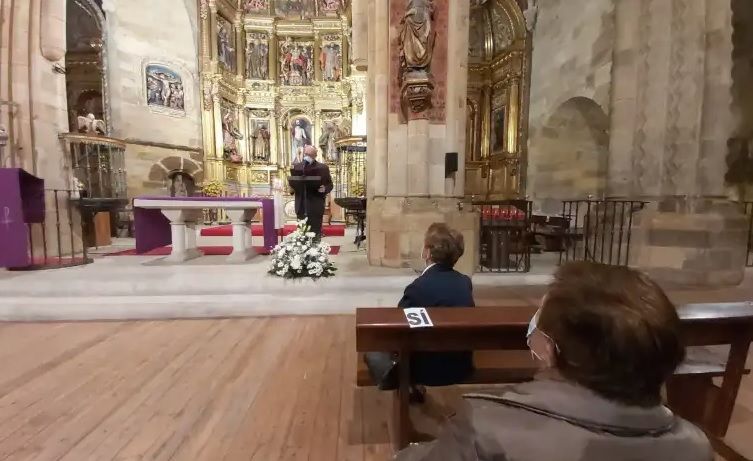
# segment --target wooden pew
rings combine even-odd
[[[730,345],[730,351],[723,369],[702,364],[685,364],[668,386],[668,400],[673,409],[697,423],[705,430],[720,454],[726,446],[722,439],[727,431],[742,377],[746,373],[745,364],[750,343],[753,338],[753,302],[741,303],[691,304],[677,308],[682,324],[682,333],[686,346]],[[394,351],[404,358],[414,351],[488,350],[527,350],[526,335],[529,321],[537,309],[533,306],[510,307],[434,308],[428,309],[434,326],[430,328],[409,328],[401,308],[358,308],[356,315],[356,347],[358,352],[381,351]],[[398,449],[408,445],[410,436],[409,403],[409,360],[399,360],[400,387],[396,392],[393,408],[393,424],[394,440]],[[696,389],[712,386],[711,377],[723,376],[722,385],[716,390],[704,390],[704,395],[714,401],[705,406],[703,412],[694,414],[688,410],[697,406],[698,396],[686,395],[683,387],[686,375]]]

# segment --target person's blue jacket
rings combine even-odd
[[[398,305],[400,308],[419,307],[474,307],[472,280],[467,276],[456,271],[452,267],[436,264],[429,268],[406,288],[403,296]],[[428,352],[414,353],[411,359],[412,376],[415,383],[432,386],[442,386],[460,382],[467,378],[473,371],[472,351],[460,351],[458,352]]]

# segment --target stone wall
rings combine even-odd
[[[192,178],[195,184],[200,185],[204,178],[203,161],[202,151],[140,144],[128,143],[126,150],[126,162],[128,193],[129,197],[144,195],[169,195],[170,177],[177,172],[185,173]]]
[[[199,91],[198,56],[197,2],[193,0],[112,0],[106,2],[108,46],[107,51],[108,79],[110,94],[113,136],[117,138],[168,144],[198,148],[202,146]],[[169,114],[147,105],[144,70],[148,63],[161,64],[178,73],[182,79],[185,93],[185,114]]]
[[[609,115],[610,94],[614,39],[614,0],[540,0],[539,15],[533,38],[532,71],[529,126],[528,183],[527,193],[532,197],[538,207],[555,208],[554,199],[580,198],[572,196],[598,192],[603,174],[605,149],[603,139],[603,121],[592,122],[594,110],[576,107],[585,104],[564,105],[574,98],[593,100],[592,104],[600,107],[604,114]],[[588,157],[584,175],[578,175],[577,163],[584,156]],[[570,136],[569,124],[579,127]],[[570,165],[567,170],[558,172],[566,163]],[[559,177],[553,184],[549,180],[552,176]],[[595,132],[584,137],[589,130]],[[591,147],[584,148],[584,142]]]

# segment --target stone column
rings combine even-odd
[[[651,202],[633,220],[631,264],[645,269],[660,281],[684,285],[739,284],[744,274],[746,237],[744,218],[737,206],[723,197],[726,144],[733,130],[731,100],[732,36],[730,0],[637,0],[617,3],[610,142],[608,195],[641,199]]]
[[[458,269],[471,274],[477,265],[478,216],[464,209],[460,203],[463,193],[463,170],[465,150],[465,96],[467,88],[468,30],[469,0],[428,0],[422,5],[433,6],[433,17],[429,20],[435,35],[433,49],[429,60],[417,59],[407,64],[410,70],[401,73],[401,24],[406,12],[406,0],[369,0],[369,10],[368,155],[369,202],[368,207],[368,251],[370,264],[394,267],[421,266],[420,256],[425,231],[433,222],[445,222],[464,234],[466,247],[465,255],[458,264]],[[457,152],[460,171],[445,179],[445,156],[446,152]]]

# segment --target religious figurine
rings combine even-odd
[[[292,85],[297,86],[310,85],[313,79],[312,46],[307,44],[305,45],[295,43],[288,39],[281,44],[279,57],[281,68],[281,77],[283,85]]]
[[[432,107],[432,97],[434,89],[434,85],[431,73],[431,64],[434,44],[436,33],[432,24],[434,12],[433,0],[408,0],[404,16],[401,22],[399,35],[400,55],[400,72],[399,76],[401,87],[401,107],[403,115],[407,120],[410,113],[422,113]]]
[[[527,0],[527,9],[523,12],[526,23],[526,27],[529,32],[533,32],[536,25],[538,13],[538,0]]]
[[[262,122],[257,124],[257,127],[253,135],[253,159],[264,162],[269,162],[270,150],[270,133],[266,123]]]
[[[335,141],[340,137],[341,131],[338,125],[333,121],[325,121],[322,133],[318,141],[319,146],[326,160],[330,162],[337,162],[339,159],[339,153],[335,144]]]
[[[320,60],[320,67],[322,71],[322,78],[326,81],[339,81],[341,76],[340,67],[341,69],[340,63],[341,59],[340,52],[340,46],[336,43],[331,43],[321,47]]]
[[[306,145],[310,145],[311,141],[308,133],[307,132],[307,122],[299,118],[295,120],[292,130],[291,149],[291,154],[293,157],[293,162],[296,163],[302,161],[303,157],[303,150]]]
[[[249,40],[246,51],[246,68],[247,78],[266,80],[268,76],[268,45],[260,40],[256,39],[254,40]]]
[[[106,133],[106,128],[105,124],[103,120],[97,120],[93,113],[89,113],[86,117],[80,116],[77,119],[79,132],[81,132],[92,135],[101,135]]]
[[[266,11],[268,8],[268,4],[269,0],[247,0],[245,6],[245,10],[248,12],[255,12]]]
[[[187,197],[189,196],[187,188],[183,178],[183,174],[178,173],[173,176],[172,180],[171,191],[171,197]]]
[[[235,124],[235,118],[233,115],[232,111],[228,110],[224,115],[222,120],[223,142],[223,149],[224,159],[237,163],[241,163],[242,159],[238,153],[237,140],[243,139],[243,137],[236,127]]]
[[[431,62],[436,32],[434,31],[432,22],[434,13],[433,0],[408,0],[404,16],[401,22],[400,39],[401,48],[400,55],[402,67],[409,70],[424,70],[428,72]]]
[[[233,40],[231,26],[226,20],[218,18],[217,24],[218,30],[217,35],[218,59],[225,69],[231,72],[235,72],[235,48],[233,44]]]

